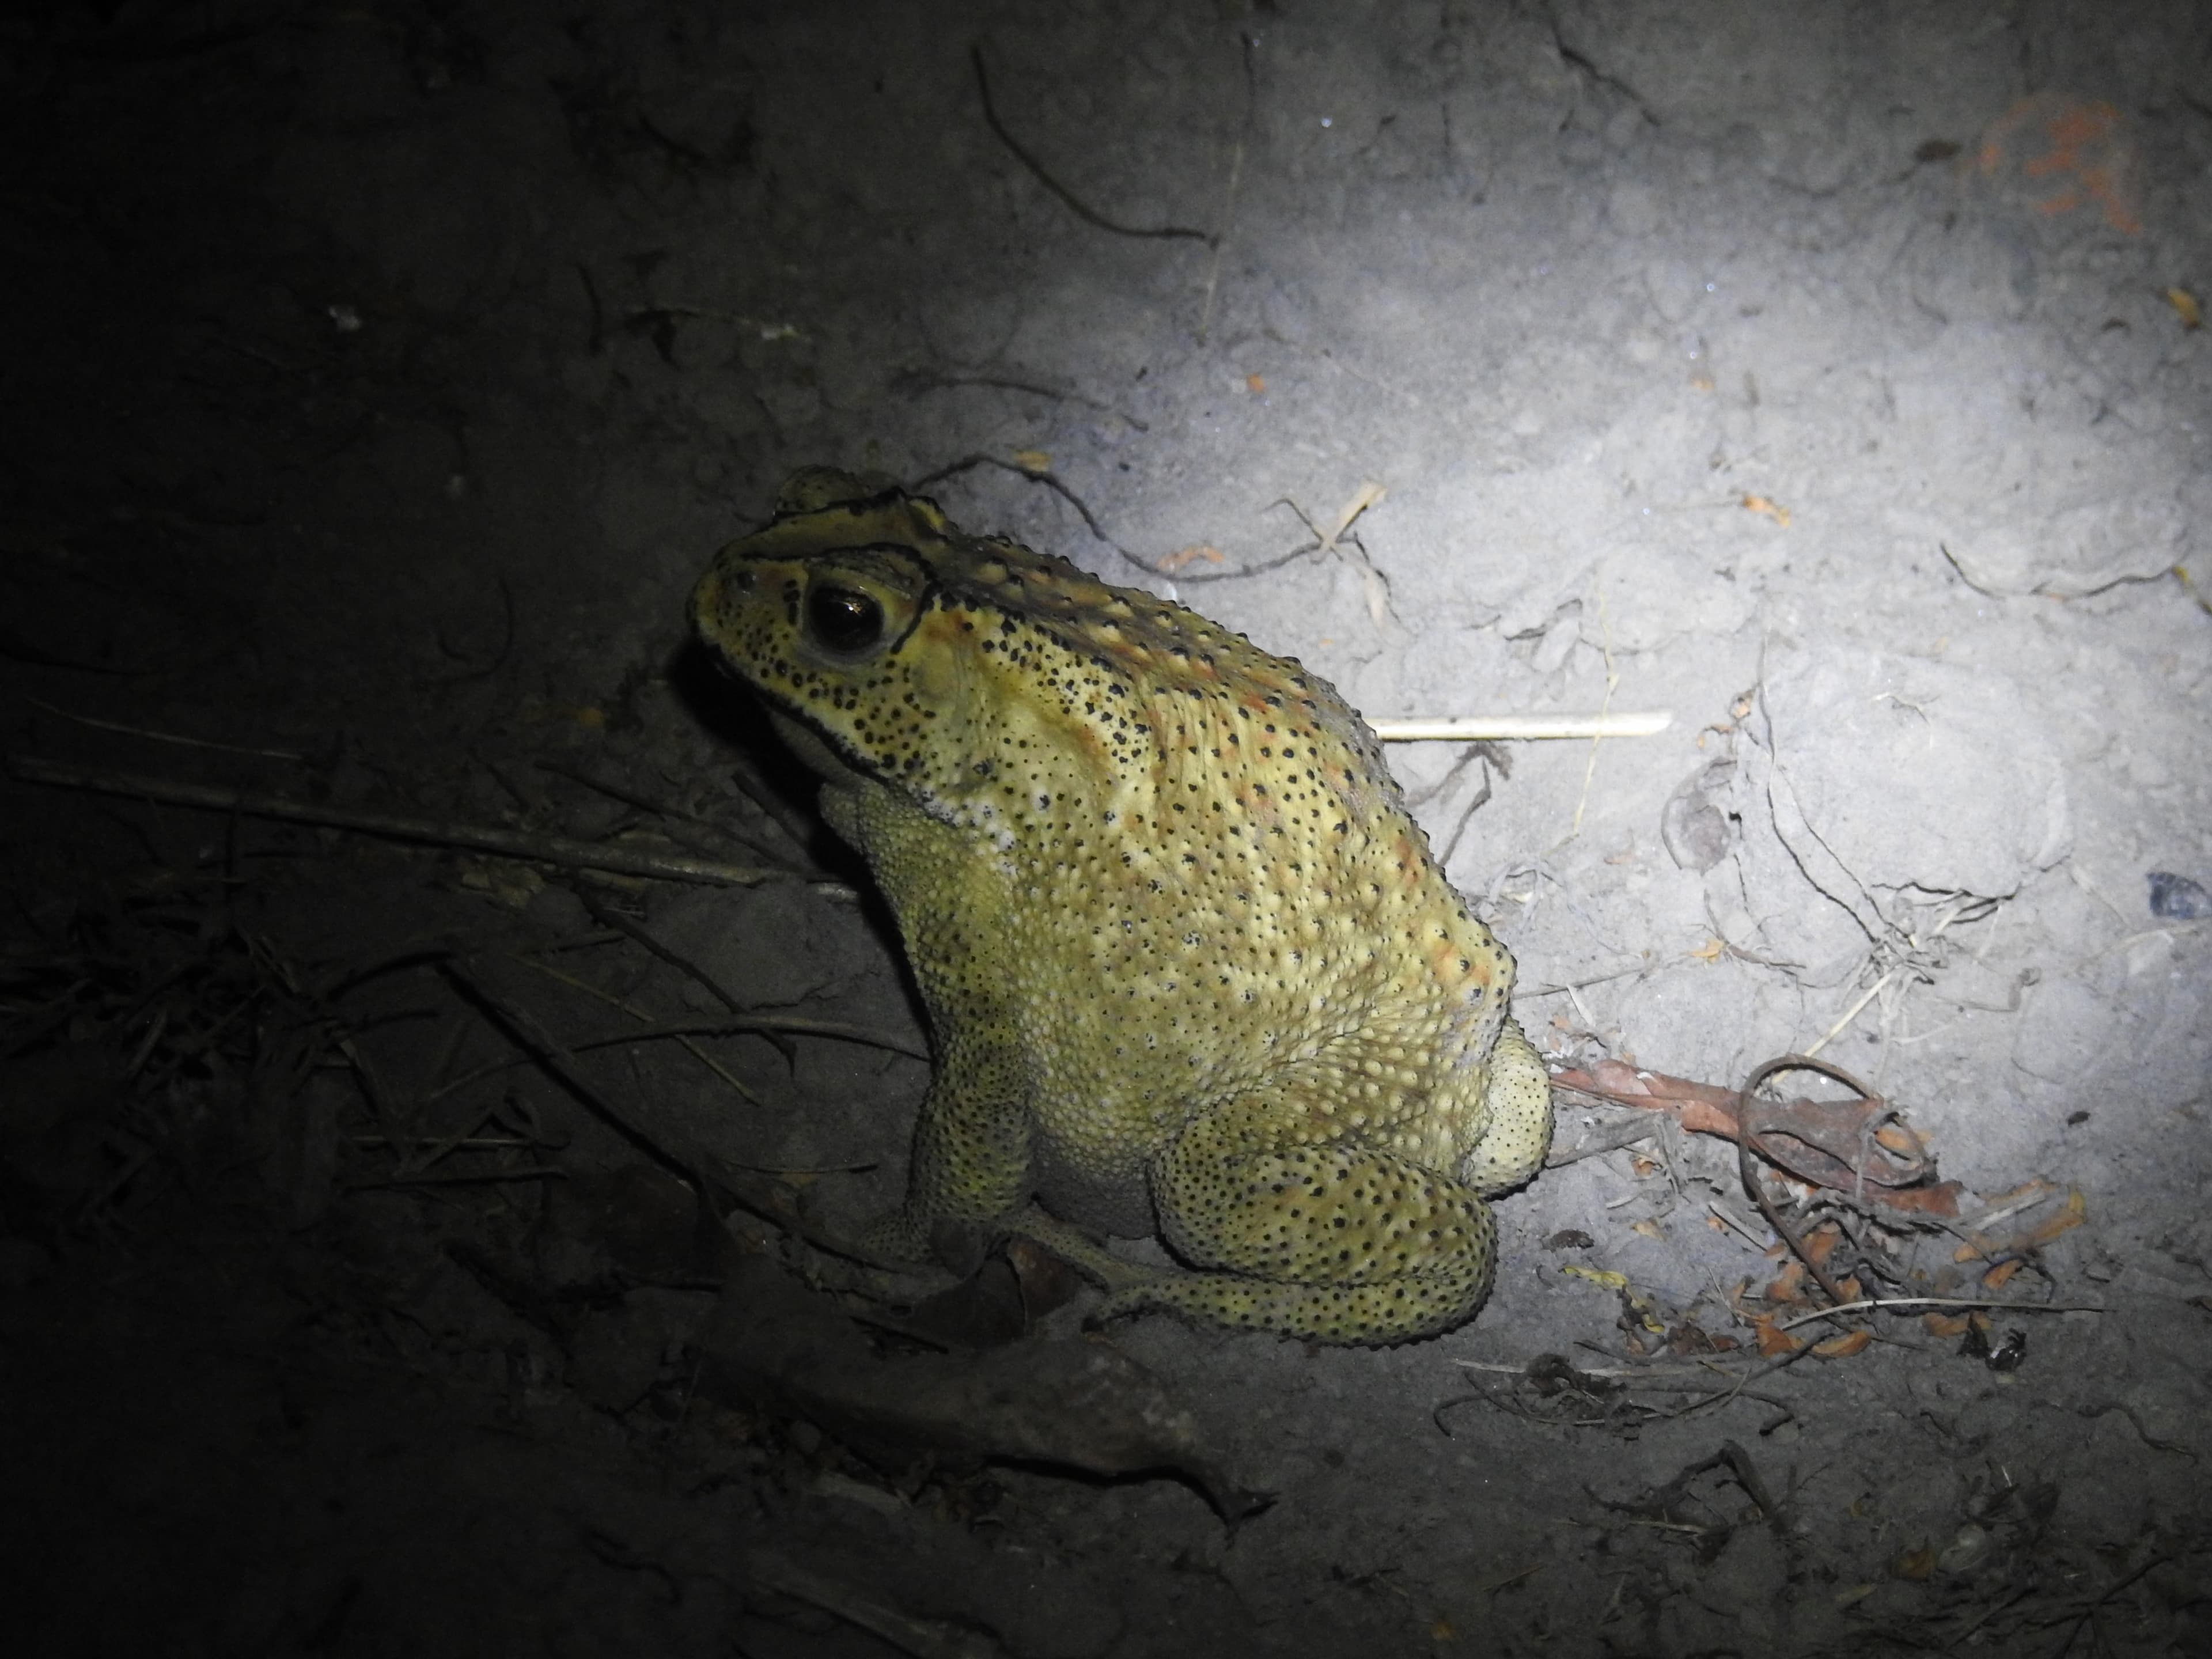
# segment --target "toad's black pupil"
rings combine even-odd
[[[878,600],[860,591],[833,586],[815,588],[808,596],[808,615],[811,631],[819,642],[836,652],[856,652],[875,644],[881,635],[884,618]]]

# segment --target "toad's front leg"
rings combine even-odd
[[[939,1261],[959,1272],[973,1268],[989,1241],[990,1230],[1022,1207],[1030,1192],[1030,1123],[1019,1056],[1008,1048],[971,1043],[949,1045],[920,1112],[915,1135],[907,1198],[902,1205],[872,1221],[863,1234],[862,1247],[871,1255],[905,1262]]]

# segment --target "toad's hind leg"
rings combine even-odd
[[[1228,1126],[1240,1115],[1235,1103],[1187,1128],[1152,1169],[1152,1191],[1166,1240],[1177,1252],[1206,1271],[1171,1275],[1115,1293],[1100,1311],[1106,1317],[1158,1307],[1212,1323],[1276,1330],[1314,1340],[1345,1344],[1387,1344],[1437,1333],[1471,1316],[1489,1292],[1496,1255],[1496,1226],[1486,1203],[1468,1185],[1389,1152],[1336,1143],[1273,1147]]]

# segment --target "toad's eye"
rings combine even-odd
[[[879,643],[884,635],[884,617],[882,606],[874,597],[854,588],[827,585],[815,586],[807,595],[806,610],[809,631],[814,641],[830,651],[842,654],[860,653]]]

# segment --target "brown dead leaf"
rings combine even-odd
[[[2070,1189],[2066,1203],[2051,1216],[2029,1231],[1996,1239],[1978,1231],[1954,1250],[1954,1261],[1962,1263],[1972,1261],[1994,1261],[2030,1254],[2086,1221],[2086,1200],[2078,1188]],[[2030,1183],[2017,1190],[2021,1195],[2033,1191],[2039,1183]]]
[[[1253,373],[1245,376],[1245,383],[1249,391],[1255,395],[1264,394],[1267,389],[1266,380],[1260,374]]]
[[[1762,1358],[1774,1358],[1795,1352],[1804,1346],[1802,1340],[1777,1328],[1771,1314],[1755,1320],[1753,1327],[1758,1352]]]
[[[1188,545],[1169,555],[1160,561],[1159,568],[1163,574],[1172,574],[1196,562],[1203,562],[1217,565],[1225,562],[1224,553],[1209,544],[1200,543]]]
[[[2039,216],[2055,218],[2094,204],[2112,228],[2133,237],[2143,230],[2136,204],[2139,160],[2127,120],[2113,105],[2101,100],[2080,100],[2057,88],[2047,88],[2021,100],[1984,131],[1973,164],[1984,176],[2000,180],[2000,187]]]
[[[1856,1192],[1890,1207],[1923,1213],[1956,1215],[1961,1187],[1954,1181],[1924,1185],[1935,1171],[1923,1157],[1903,1158],[1876,1143],[1875,1156],[1867,1152],[1867,1127],[1889,1115],[1895,1109],[1877,1097],[1844,1101],[1800,1099],[1757,1103],[1756,1152],[1796,1180]],[[1686,1131],[1735,1139],[1740,1101],[1736,1091],[1639,1068],[1616,1058],[1554,1073],[1553,1086],[1639,1108],[1672,1111]],[[1564,1015],[1553,1019],[1565,1030]]]
[[[1996,1265],[1983,1277],[1984,1288],[1993,1291],[2002,1288],[2017,1272],[2022,1264],[2022,1258],[2016,1257]]]
[[[2031,1246],[2039,1246],[2048,1243],[2067,1231],[2083,1224],[2086,1219],[2086,1200],[2078,1187],[2070,1189],[2067,1202],[2058,1213],[2037,1227],[2029,1237]]]
[[[1678,1358],[1735,1351],[1741,1346],[1733,1335],[1710,1334],[1692,1320],[1684,1320],[1668,1329],[1668,1349]]]
[[[1877,1127],[1874,1139],[1884,1148],[1902,1157],[1924,1156],[1931,1144],[1928,1137],[1901,1123],[1892,1121]]]
[[[1648,1218],[1633,1223],[1630,1231],[1656,1241],[1663,1241],[1666,1236],[1663,1231],[1656,1222]]]
[[[1933,1575],[1939,1553],[1932,1546],[1923,1547],[1901,1554],[1893,1561],[1890,1570],[1893,1577],[1914,1582],[1923,1582]]]
[[[1791,518],[1789,511],[1769,498],[1759,495],[1747,494],[1741,497],[1741,505],[1745,509],[1772,519],[1780,528],[1786,529],[1790,526]]]
[[[1873,1342],[1872,1331],[1861,1329],[1844,1334],[1816,1344],[1813,1351],[1815,1357],[1824,1358],[1836,1358],[1853,1356],[1862,1352]]]
[[[2202,326],[2203,316],[2200,302],[2191,292],[2174,285],[2165,289],[2165,298],[2177,313],[2185,331],[2194,331]]]
[[[1972,1324],[1970,1317],[1964,1313],[1948,1314],[1931,1310],[1923,1316],[1923,1327],[1930,1335],[1941,1339],[1952,1339],[1962,1336]]]
[[[1025,472],[1034,474],[1049,471],[1053,464],[1048,453],[1035,449],[1014,451],[1011,458],[1014,465]]]

